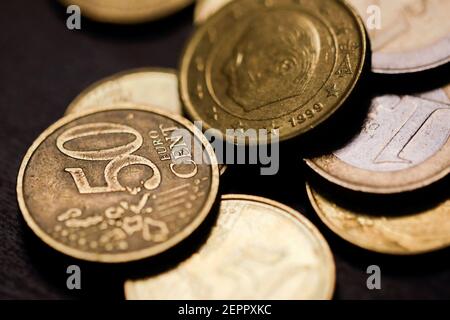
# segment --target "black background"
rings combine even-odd
[[[66,11],[54,1],[15,0],[0,2],[0,199],[0,298],[13,299],[55,299],[78,298],[101,299],[123,299],[123,280],[130,276],[139,276],[149,270],[164,269],[168,257],[161,257],[130,266],[107,266],[80,262],[61,255],[43,245],[25,225],[16,202],[16,178],[20,163],[27,149],[41,132],[63,115],[67,106],[76,95],[91,83],[109,75],[131,68],[146,67],[160,67],[177,68],[181,52],[193,29],[192,20],[193,6],[158,22],[129,27],[97,24],[82,18],[82,31],[71,31],[66,28]],[[336,299],[450,299],[450,268],[449,250],[413,257],[394,257],[375,254],[352,246],[331,233],[319,220],[309,204],[304,187],[305,177],[310,172],[302,165],[302,142],[316,138],[312,136],[298,142],[283,146],[280,173],[275,176],[260,176],[257,169],[250,167],[230,167],[221,183],[222,193],[240,193],[264,196],[295,208],[317,225],[327,239],[335,256],[337,271]],[[442,85],[448,82],[449,68],[445,66],[431,72],[410,76],[377,76],[366,73],[359,96],[366,99],[374,92],[386,92],[413,93]],[[72,263],[82,267],[82,291],[70,291],[66,289],[66,267]],[[368,290],[366,286],[366,268],[373,264],[380,265],[382,272],[382,290]],[[337,118],[333,134],[320,136],[334,140],[348,123],[359,124],[359,120],[349,116],[348,110],[356,106],[348,103],[345,116]],[[175,251],[182,258],[189,250],[189,242]],[[447,185],[434,187],[448,192]],[[321,141],[318,137],[313,144],[317,147]]]

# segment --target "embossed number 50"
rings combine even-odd
[[[153,176],[144,183],[144,187],[148,190],[154,190],[161,184],[161,175],[159,170],[153,162],[141,156],[131,155],[142,146],[143,139],[139,132],[128,126],[111,123],[93,123],[76,126],[66,131],[58,137],[56,143],[59,150],[66,155],[79,160],[100,161],[111,160],[106,166],[104,172],[104,177],[106,182],[106,186],[96,187],[91,187],[82,168],[67,168],[64,170],[70,173],[80,193],[87,194],[125,191],[127,189],[121,185],[118,179],[119,171],[126,167],[133,165],[144,165],[150,167],[153,172]],[[75,139],[97,135],[114,134],[117,133],[127,133],[132,135],[136,138],[131,142],[125,145],[99,150],[93,150],[79,151],[66,149],[64,145],[68,142]]]

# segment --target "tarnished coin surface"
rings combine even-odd
[[[348,0],[350,4],[354,5],[365,21],[371,42],[372,52],[372,68],[374,72],[383,73],[406,73],[426,70],[450,62],[450,21],[447,16],[450,11],[450,0]]]
[[[89,110],[97,106],[104,106],[121,103],[126,102],[152,106],[171,113],[182,115],[182,110],[178,90],[178,78],[175,70],[150,68],[144,68],[140,69],[125,71],[94,83],[77,96],[67,109],[66,114]]]
[[[292,138],[314,128],[335,112],[349,96],[361,74],[365,58],[366,44],[364,27],[358,15],[345,2],[334,0],[302,1],[278,0],[270,1],[244,0],[230,3],[197,30],[187,45],[181,64],[180,81],[181,98],[188,113],[195,120],[202,121],[205,129],[214,128],[219,130],[225,138],[234,139],[229,130],[265,129],[271,132],[278,132],[280,141]]]
[[[189,5],[194,0],[60,0],[61,3],[67,6],[71,5],[75,5],[79,6],[83,15],[99,22],[125,24],[140,23],[157,19],[168,15]]]
[[[341,203],[336,204],[336,199],[320,193],[308,186],[308,196],[315,210],[321,219],[331,230],[344,239],[357,246],[380,253],[402,255],[420,254],[437,250],[450,246],[450,198],[421,211],[417,211],[417,208],[410,208],[409,212],[400,214],[393,204],[389,209],[384,208],[382,212],[371,213],[355,210]],[[373,207],[367,209],[373,210]]]
[[[327,179],[342,186],[359,191],[378,193],[394,193],[413,190],[426,186],[446,176],[450,171],[450,104],[444,102],[448,88],[420,96],[400,96],[392,95],[380,96],[373,99],[369,114],[360,133],[343,147],[330,154],[306,160],[307,164],[318,173]]]
[[[122,108],[107,109],[66,116],[44,131],[27,152],[20,169],[17,186],[18,201],[25,220],[38,237],[56,250],[79,259],[102,262],[125,262],[145,258],[165,251],[189,236],[203,221],[213,205],[217,194],[219,176],[216,157],[212,148],[203,135],[186,119],[144,106],[124,104]]]
[[[207,241],[198,252],[171,270],[146,279],[126,281],[125,291],[126,299],[331,299],[334,290],[335,276],[335,267],[331,252],[325,240],[316,228],[298,212],[271,200],[247,195],[224,195],[222,199],[218,220]]]

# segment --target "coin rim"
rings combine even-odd
[[[388,52],[376,51],[372,52],[372,72],[379,74],[388,74],[392,75],[401,74],[412,74],[436,68],[444,65],[450,61],[450,53],[448,53],[446,57],[442,57],[439,59],[427,59],[431,62],[426,63],[417,61],[417,57],[414,62],[414,56],[421,55],[425,52],[439,51],[440,47],[445,47],[445,43],[450,42],[450,33],[437,42],[421,49],[399,52]],[[397,67],[389,67],[389,62],[397,60],[409,60],[413,60],[409,66]]]
[[[199,19],[199,15],[201,15],[201,12],[207,2],[212,0],[196,0],[195,6],[194,9],[194,24],[197,28],[203,24],[208,20],[221,9],[230,2],[225,3],[216,10],[212,12],[204,18],[203,19]],[[231,1],[236,1],[234,0],[233,0]]]
[[[170,5],[156,6],[151,6],[145,9],[145,13],[136,14],[137,9],[135,9],[133,14],[128,13],[126,16],[120,16],[116,14],[105,14],[101,7],[99,9],[91,4],[88,8],[83,4],[87,4],[84,2],[81,6],[77,0],[58,0],[63,6],[78,5],[81,9],[84,16],[92,20],[103,23],[110,23],[122,25],[133,24],[138,24],[153,21],[167,16],[185,8],[192,4],[195,0],[176,0],[168,3]]]
[[[140,73],[149,73],[158,74],[156,73],[168,74],[176,76],[177,92],[178,90],[178,84],[179,74],[177,70],[169,68],[149,67],[144,67],[140,68],[135,68],[118,72],[94,82],[80,92],[70,103],[65,111],[64,115],[66,115],[83,112],[88,109],[77,110],[77,106],[80,102],[87,95],[101,86],[108,82],[112,81],[116,81],[124,77],[129,76]],[[183,114],[183,109],[180,97],[178,97],[180,104],[180,114],[177,115]],[[97,108],[93,104],[92,108]]]
[[[278,135],[280,142],[286,141],[299,136],[308,132],[314,128],[318,127],[332,116],[336,111],[340,109],[354,91],[359,81],[367,61],[367,38],[365,26],[359,14],[355,8],[345,0],[331,0],[341,5],[344,9],[346,8],[350,16],[353,16],[355,22],[358,27],[361,39],[361,58],[359,62],[359,66],[354,75],[352,81],[350,81],[347,89],[336,104],[320,117],[316,117],[317,121],[301,129],[291,130],[286,134],[282,135]],[[183,80],[188,75],[190,63],[193,57],[193,53],[198,46],[194,47],[194,43],[200,35],[205,30],[216,20],[220,18],[220,14],[236,3],[238,1],[231,1],[220,8],[195,30],[189,39],[182,52],[179,65],[179,92],[183,107],[189,117],[197,121],[201,121],[205,130],[214,129],[207,121],[201,118],[192,103],[190,97],[187,86],[188,81]],[[245,145],[252,145],[259,144],[259,141],[245,141]],[[229,141],[235,141],[235,137],[230,137],[220,130],[225,139],[232,139]]]
[[[324,178],[333,183],[351,190],[377,194],[392,194],[416,190],[430,185],[446,177],[450,172],[449,158],[450,154],[450,138],[439,151],[424,161],[412,167],[406,169],[386,172],[374,171],[358,168],[343,161],[333,154],[329,154],[311,159],[304,159],[307,165],[315,172]],[[416,178],[419,174],[426,179],[420,179]],[[433,169],[435,168],[444,168],[438,171]],[[397,183],[398,179],[406,182]],[[329,168],[330,165],[334,167],[331,171]],[[426,170],[427,174],[422,174]],[[395,184],[391,183],[396,180]]]
[[[324,224],[335,234],[348,243],[353,245],[359,248],[373,252],[390,255],[403,256],[411,256],[429,253],[444,249],[450,247],[450,242],[447,244],[443,244],[439,246],[433,246],[426,249],[417,250],[409,251],[404,251],[386,248],[384,249],[382,248],[386,246],[366,245],[365,245],[357,241],[341,229],[339,228],[329,220],[324,212],[320,207],[319,202],[323,202],[318,200],[314,194],[316,194],[324,198],[327,198],[313,188],[310,183],[306,182],[306,188],[309,200],[313,208],[317,215]],[[343,208],[351,213],[355,216],[359,216],[359,214],[347,209]],[[342,206],[337,206],[340,208]]]
[[[95,262],[110,263],[122,263],[144,259],[161,253],[173,247],[184,240],[196,230],[207,217],[217,198],[219,186],[219,173],[217,159],[212,147],[203,134],[188,120],[180,116],[171,114],[160,110],[156,108],[128,103],[121,103],[122,108],[108,106],[80,113],[72,114],[62,118],[50,126],[36,139],[28,150],[21,164],[18,175],[16,188],[18,203],[23,216],[27,224],[42,241],[54,249],[60,252],[78,259]],[[119,110],[143,111],[165,117],[177,122],[190,131],[196,138],[200,140],[211,161],[211,185],[209,195],[206,199],[202,208],[193,221],[169,240],[151,247],[124,253],[113,254],[105,253],[95,253],[82,251],[65,245],[57,241],[48,235],[35,221],[29,211],[26,204],[23,191],[23,182],[25,171],[32,156],[42,143],[52,134],[63,126],[70,123],[76,119],[80,119],[92,114],[110,111],[121,111]]]

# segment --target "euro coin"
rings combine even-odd
[[[333,258],[327,243],[317,229],[299,213],[274,201],[254,196],[240,195],[226,195],[222,197],[218,219],[207,241],[198,252],[174,268],[155,276],[140,280],[128,280],[125,285],[126,299],[224,299],[331,299],[334,290],[335,270]]]
[[[210,211],[217,195],[219,176],[217,162],[213,149],[201,132],[192,124],[183,118],[157,110],[130,104],[123,104],[121,108],[101,109],[67,116],[45,130],[29,149],[20,168],[17,185],[18,202],[26,222],[38,237],[54,249],[76,258],[97,262],[116,263],[143,259],[163,252],[185,239],[201,224]]]
[[[428,95],[419,96],[401,96],[391,95],[379,96],[373,99],[368,116],[360,132],[343,147],[328,154],[306,160],[307,164],[315,171],[332,182],[354,190],[375,193],[395,193],[414,190],[431,184],[446,176],[450,171],[450,104],[423,98]],[[449,88],[428,94],[432,98],[446,100],[445,91]]]
[[[235,131],[262,130],[279,135],[280,141],[295,137],[312,129],[328,118],[343,104],[354,88],[361,74],[365,60],[366,42],[363,23],[353,9],[341,1],[327,0],[294,2],[289,0],[261,1],[255,0],[234,1],[223,8],[196,31],[186,47],[181,63],[180,80],[181,99],[190,117],[203,123],[205,129],[215,128],[227,141],[236,141]],[[252,139],[249,144],[259,141]]]
[[[80,7],[82,15],[86,16],[93,20],[106,23],[129,24],[146,22],[161,18],[173,13],[185,7],[194,1],[190,0],[107,0],[60,0],[65,6],[76,5]]]
[[[196,2],[194,14],[194,22],[197,26],[205,22],[208,18],[214,14],[221,8],[233,0],[197,0]]]
[[[409,208],[405,203],[406,209],[400,215],[393,202],[389,207],[374,211],[373,205],[365,211],[360,208],[356,209],[343,202],[336,203],[337,199],[326,193],[319,192],[308,185],[308,196],[315,210],[322,221],[336,234],[347,241],[362,248],[384,254],[407,255],[420,254],[445,248],[450,246],[450,198],[431,205],[425,209]]]
[[[401,0],[397,1],[383,0],[347,0],[355,8],[362,17],[368,31],[372,47],[372,71],[379,73],[407,73],[427,70],[444,64],[450,61],[450,23],[446,16],[450,9],[450,3],[446,0]],[[199,0],[196,5],[194,21],[197,25],[201,25],[221,8],[233,0]]]
[[[178,78],[175,70],[150,68],[144,68],[135,70],[125,71],[94,83],[77,96],[67,109],[66,114],[80,112],[90,110],[97,106],[104,106],[122,103],[127,102],[156,107],[173,114],[182,114],[182,110],[178,92]]]
[[[349,0],[350,4],[354,5],[365,21],[371,42],[372,52],[372,68],[375,73],[410,73],[430,69],[444,64],[450,61],[450,21],[447,16],[450,11],[450,2],[446,0],[401,0],[397,1],[385,0]]]
[[[152,68],[143,68],[140,69],[125,71],[99,81],[91,85],[76,97],[66,110],[66,115],[68,114],[92,110],[97,107],[110,106],[116,105],[120,107],[120,103],[126,102],[155,107],[172,114],[182,115],[182,109],[178,91],[178,78],[175,70]],[[219,164],[220,174],[222,175],[227,169],[226,164]]]

